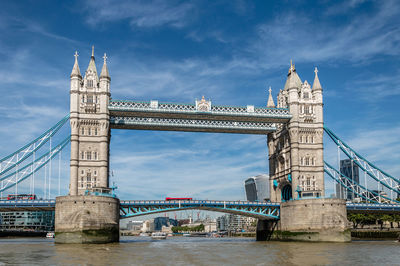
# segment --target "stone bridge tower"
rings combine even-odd
[[[109,117],[108,104],[110,96],[110,78],[107,66],[106,55],[104,55],[104,63],[99,77],[96,69],[94,53],[93,47],[89,65],[82,80],[77,58],[77,52],[75,55],[75,63],[71,75],[70,103],[71,143],[70,188],[70,195],[83,195],[86,190],[91,190],[94,188],[109,188],[109,144],[110,138]]]
[[[284,88],[279,92],[277,100],[277,107],[289,108],[292,117],[289,123],[280,126],[276,132],[268,135],[270,182],[270,199],[274,202],[280,202],[280,219],[277,224],[260,220],[257,225],[257,240],[264,240],[272,237],[279,240],[316,241],[345,242],[350,241],[351,237],[347,227],[347,216],[345,200],[325,198],[324,179],[323,138],[323,105],[322,88],[318,76],[318,72],[315,68],[315,76],[312,88],[307,81],[302,82],[296,71],[295,66],[291,63]],[[270,98],[268,102],[268,107],[275,107],[270,93]],[[278,231],[272,233],[277,225]]]
[[[104,63],[99,77],[97,73],[93,48],[88,68],[82,78],[78,64],[77,53],[75,53],[75,61],[71,75],[70,102],[71,144],[70,179],[69,196],[56,197],[55,228],[55,243],[105,243],[119,241],[119,199],[110,193],[109,184],[109,148],[110,134],[108,105],[110,96],[110,78],[107,66],[106,55],[104,55]]]
[[[292,117],[289,123],[280,127],[277,132],[268,135],[269,160],[270,178],[271,200],[277,202],[286,201],[294,198],[296,199],[304,197],[324,197],[323,140],[323,105],[322,88],[318,76],[318,72],[315,68],[315,76],[312,88],[307,81],[302,82],[296,71],[294,64],[291,63],[287,79],[283,90],[280,90],[277,100],[277,107],[284,108],[289,108]]]

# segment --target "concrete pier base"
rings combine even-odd
[[[119,242],[119,199],[105,196],[64,196],[56,198],[55,225],[55,243],[102,243]]]
[[[258,220],[256,230],[256,241],[265,241],[270,240],[272,236],[276,226],[277,225],[277,221],[271,220]]]
[[[279,240],[310,241],[313,242],[351,242],[351,233],[348,227],[347,213],[345,200],[339,199],[304,199],[302,200],[295,200],[281,203],[280,210],[280,221],[277,230],[274,231],[272,239]]]

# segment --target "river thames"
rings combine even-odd
[[[152,240],[148,237],[121,237],[121,243],[95,245],[55,244],[53,239],[37,238],[0,238],[0,264],[6,264],[69,265],[73,264],[86,265],[400,265],[400,244],[394,241],[354,241],[350,243],[311,243],[289,242],[257,242],[251,238],[198,238],[172,237],[166,240]]]

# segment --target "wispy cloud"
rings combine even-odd
[[[383,1],[376,5],[376,12],[369,14],[362,13],[356,14],[350,18],[348,23],[317,21],[300,12],[289,11],[279,14],[270,22],[259,25],[257,29],[259,39],[251,40],[254,44],[249,46],[249,53],[255,50],[255,55],[260,56],[260,61],[269,62],[287,62],[291,57],[298,61],[315,63],[326,62],[365,62],[378,54],[385,55],[399,55],[400,33],[400,29],[396,27],[397,23],[399,8],[398,2],[394,1]]]
[[[107,22],[113,22],[127,19],[132,27],[149,28],[161,26],[169,26],[179,28],[183,27],[192,19],[194,6],[191,2],[169,1],[154,0],[152,1],[117,1],[101,0],[96,2],[90,1],[86,1],[85,11],[87,15],[87,22],[93,26]]]

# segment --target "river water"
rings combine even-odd
[[[289,242],[257,242],[251,238],[202,238],[172,237],[166,240],[152,240],[148,237],[122,237],[120,243],[95,245],[55,244],[53,239],[37,238],[0,238],[0,264],[69,265],[73,264],[86,265],[353,265],[400,265],[400,243],[393,241],[354,241],[350,243],[311,243]]]

